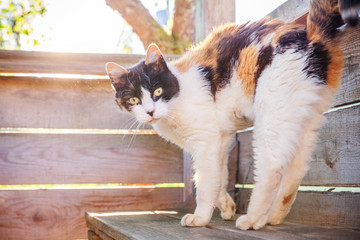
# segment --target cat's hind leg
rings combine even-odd
[[[296,198],[298,188],[308,169],[308,162],[311,156],[311,153],[315,145],[318,133],[317,130],[321,125],[323,121],[324,117],[321,110],[317,115],[314,115],[307,125],[300,144],[295,156],[288,166],[286,170],[282,179],[280,187],[273,205],[269,213],[269,218],[268,223],[272,225],[276,225],[281,223],[290,211],[292,205]]]
[[[283,70],[276,72],[273,68],[268,74],[264,72],[266,79],[259,79],[259,84],[257,88],[254,106],[255,117],[253,142],[255,165],[254,175],[255,183],[246,215],[240,216],[236,223],[237,227],[243,230],[251,228],[256,229],[260,229],[268,222],[270,211],[278,193],[282,179],[290,162],[294,157],[299,146],[307,123],[311,118],[315,112],[315,107],[321,100],[320,93],[324,87],[311,81],[301,72],[301,68],[295,65],[303,64],[296,59],[292,59],[295,55],[290,54],[287,63],[280,61],[275,57],[272,64],[282,64],[274,67]],[[285,65],[289,69],[283,69]],[[288,59],[284,57],[280,58],[278,59]]]

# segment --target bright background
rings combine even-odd
[[[47,14],[42,18],[35,19],[33,37],[39,40],[40,45],[35,47],[24,38],[21,40],[21,49],[26,50],[68,52],[116,53],[135,53],[142,54],[145,50],[136,34],[132,33],[131,27],[121,18],[121,15],[106,5],[105,0],[46,0],[47,6]],[[286,0],[236,0],[236,22],[240,23],[257,20],[263,17],[285,1]],[[151,14],[156,18],[156,12],[166,8],[166,0],[142,0],[142,3],[149,9]],[[169,8],[174,8],[171,4]]]

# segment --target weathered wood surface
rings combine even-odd
[[[285,22],[291,22],[302,17],[302,16],[308,12],[310,4],[310,0],[288,0],[267,15],[268,16],[273,19],[280,19]]]
[[[356,102],[360,102],[360,25],[355,28],[347,28],[344,34],[342,48],[344,56],[344,69],[341,82],[341,86],[338,91],[335,101],[333,105],[335,106],[344,105],[348,103]]]
[[[114,62],[127,67],[135,64],[145,57],[143,55],[123,54],[105,54],[83,53],[65,53],[43,52],[13,51],[0,50],[0,72],[11,73],[41,73],[64,74],[106,75],[105,66],[106,62]],[[168,60],[176,59],[179,56],[173,56],[169,55],[164,57]]]
[[[177,147],[165,141],[157,135],[82,135],[62,134],[58,135],[48,134],[12,134],[8,135],[0,135],[0,184],[48,184],[105,183],[129,183],[127,184],[183,182],[183,170],[182,151]]]
[[[182,200],[182,188],[157,188],[153,189],[124,189],[120,190],[116,189],[102,190],[40,190],[18,191],[12,191],[0,190],[0,239],[13,240],[25,239],[28,240],[43,240],[54,239],[58,240],[83,239],[87,237],[87,231],[86,222],[84,217],[85,211],[128,210],[147,210],[171,208],[177,208]]]
[[[101,240],[101,239],[93,230],[89,230],[88,233],[88,240]]]
[[[360,163],[359,159],[360,155],[360,106],[354,106],[325,114],[327,120],[321,129],[315,150],[310,161],[310,168],[302,183],[304,185],[360,185]],[[239,176],[238,183],[254,183],[253,174],[253,153],[251,144],[252,138],[252,131],[237,134],[240,142]]]
[[[258,231],[241,231],[235,227],[235,221],[224,221],[216,214],[207,227],[198,228],[180,227],[180,220],[184,213],[180,213],[175,215],[171,214],[164,214],[158,213],[139,215],[125,215],[101,216],[96,216],[96,213],[91,212],[87,212],[86,217],[88,226],[108,239],[116,239],[159,240],[178,239],[185,240],[202,239],[200,240],[217,239],[232,239],[267,240],[292,239],[296,240],[305,239],[360,239],[360,232],[348,229],[331,229],[291,223],[287,223],[276,226],[268,226]]]
[[[128,114],[123,112],[118,106],[115,101],[115,93],[107,79],[71,79],[24,77],[0,77],[0,127],[59,128],[80,128],[125,129],[134,127],[132,119]],[[147,125],[146,128],[151,128]]]
[[[329,228],[334,227],[339,227],[357,229],[357,232],[360,228],[360,210],[359,206],[360,200],[360,193],[342,192],[305,192],[299,191],[296,199],[289,214],[285,219],[285,221],[310,225],[315,226],[324,226]],[[237,196],[237,212],[245,214],[247,209],[252,189],[238,189]]]

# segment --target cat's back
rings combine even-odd
[[[314,33],[310,33],[306,30],[314,25],[312,21],[308,21],[308,25],[293,23],[284,23],[278,20],[268,21],[265,19],[259,21],[242,25],[228,24],[217,28],[202,42],[192,49],[182,58],[175,64],[180,72],[185,72],[196,64],[203,77],[209,84],[211,93],[215,100],[217,94],[229,84],[234,77],[240,81],[242,85],[244,94],[251,99],[255,95],[258,82],[264,71],[267,67],[271,67],[275,58],[284,58],[284,63],[291,53],[298,58],[303,58],[303,65],[299,67],[308,78],[313,78],[319,84],[326,84],[335,88],[339,85],[339,77],[342,67],[342,56],[339,43],[335,38],[323,38],[320,33],[323,30],[319,29]],[[333,69],[333,73],[329,73],[329,69]],[[287,70],[284,66],[284,71]]]

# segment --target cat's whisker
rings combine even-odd
[[[128,145],[128,149],[131,148],[132,144],[134,143],[137,135],[136,133],[132,134],[132,136]],[[135,130],[135,132],[138,130],[139,130],[139,125],[141,124],[140,122],[136,122],[137,124],[135,128],[132,130]]]

